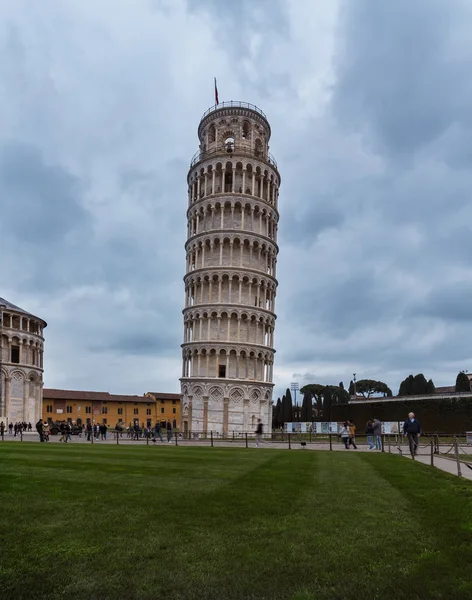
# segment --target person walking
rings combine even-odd
[[[93,430],[92,425],[90,421],[88,421],[86,426],[86,430],[87,436],[86,441],[92,441]]]
[[[169,420],[166,425],[168,443],[171,443],[172,439],[172,426]]]
[[[345,448],[345,449],[349,449],[348,440],[349,442],[349,429],[347,423],[348,422],[344,422],[341,427],[340,436],[344,444]]]
[[[157,421],[154,430],[154,435],[152,440],[154,444],[155,443],[157,439],[157,437],[159,437],[161,442],[163,442],[162,432],[161,429],[161,425],[159,421]]]
[[[48,442],[49,442],[49,433],[50,435],[49,424],[47,420],[43,422],[43,441]]]
[[[258,419],[258,423],[255,431],[256,439],[256,447],[259,447],[259,444],[262,439],[263,431],[263,425],[261,419]]]
[[[368,450],[374,450],[376,446],[375,445],[373,440],[374,438],[374,433],[373,422],[371,419],[367,422],[366,427],[365,433],[366,435],[366,439],[369,446]]]
[[[403,427],[403,431],[404,435],[408,438],[410,451],[412,457],[414,457],[417,453],[419,438],[421,434],[421,426],[419,421],[415,418],[415,414],[411,411],[408,416],[408,420],[404,423]]]
[[[44,435],[43,437],[44,430],[43,425],[43,421],[44,420],[40,419],[39,420],[36,424],[36,429],[38,433],[40,438],[40,442],[44,442]]]
[[[381,438],[382,430],[382,424],[380,420],[374,417],[373,422],[373,431],[375,443],[375,447],[378,451],[382,449],[382,442]]]
[[[2,439],[2,441],[4,436],[5,430],[5,425],[3,421],[0,424],[0,436]]]
[[[8,426],[10,436],[12,433],[13,428],[13,424],[11,421]]]
[[[72,442],[72,427],[70,423],[68,421],[65,426],[66,437],[65,438],[65,442]]]
[[[355,443],[355,436],[356,428],[352,421],[348,421],[347,424],[348,429],[349,433],[349,443],[348,441],[349,446],[353,445],[354,449],[358,449]]]

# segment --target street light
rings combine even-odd
[[[295,407],[297,407],[296,394],[298,390],[299,392],[299,383],[297,382],[292,382],[291,385],[291,391],[294,392],[294,397]]]
[[[356,383],[356,373],[353,373],[353,379],[354,391],[354,395],[357,396]]]

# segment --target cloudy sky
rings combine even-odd
[[[238,0],[0,0],[0,295],[46,319],[45,386],[129,393],[179,390],[186,224],[186,178],[189,161],[197,148],[196,130],[202,113],[213,104],[213,75],[218,77],[220,100],[244,100],[262,107],[272,124],[271,150],[279,164],[281,176],[276,346],[275,397],[292,382],[348,383],[352,376],[385,380],[396,393],[400,381],[410,373],[422,372],[437,385],[452,384],[459,369],[472,369],[472,37],[472,4],[465,0]]]

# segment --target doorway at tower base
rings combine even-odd
[[[255,432],[259,418],[262,422],[265,434],[271,432],[272,420],[272,384],[243,383],[225,384],[213,381],[209,382],[193,382],[189,379],[181,379],[181,385],[182,423],[186,423],[187,431],[193,434],[212,432],[219,435],[229,435]]]

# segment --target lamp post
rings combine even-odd
[[[2,367],[3,369],[3,311],[6,307],[6,305],[2,304],[0,306],[0,418],[6,418],[6,406],[4,405],[3,384],[3,372]]]
[[[295,412],[298,418],[298,408],[297,403],[296,394],[299,389],[299,385],[298,382],[292,382],[290,386],[291,387],[291,391],[294,393],[294,398]]]
[[[354,396],[357,396],[356,383],[356,373],[353,373],[353,378],[354,392]]]

